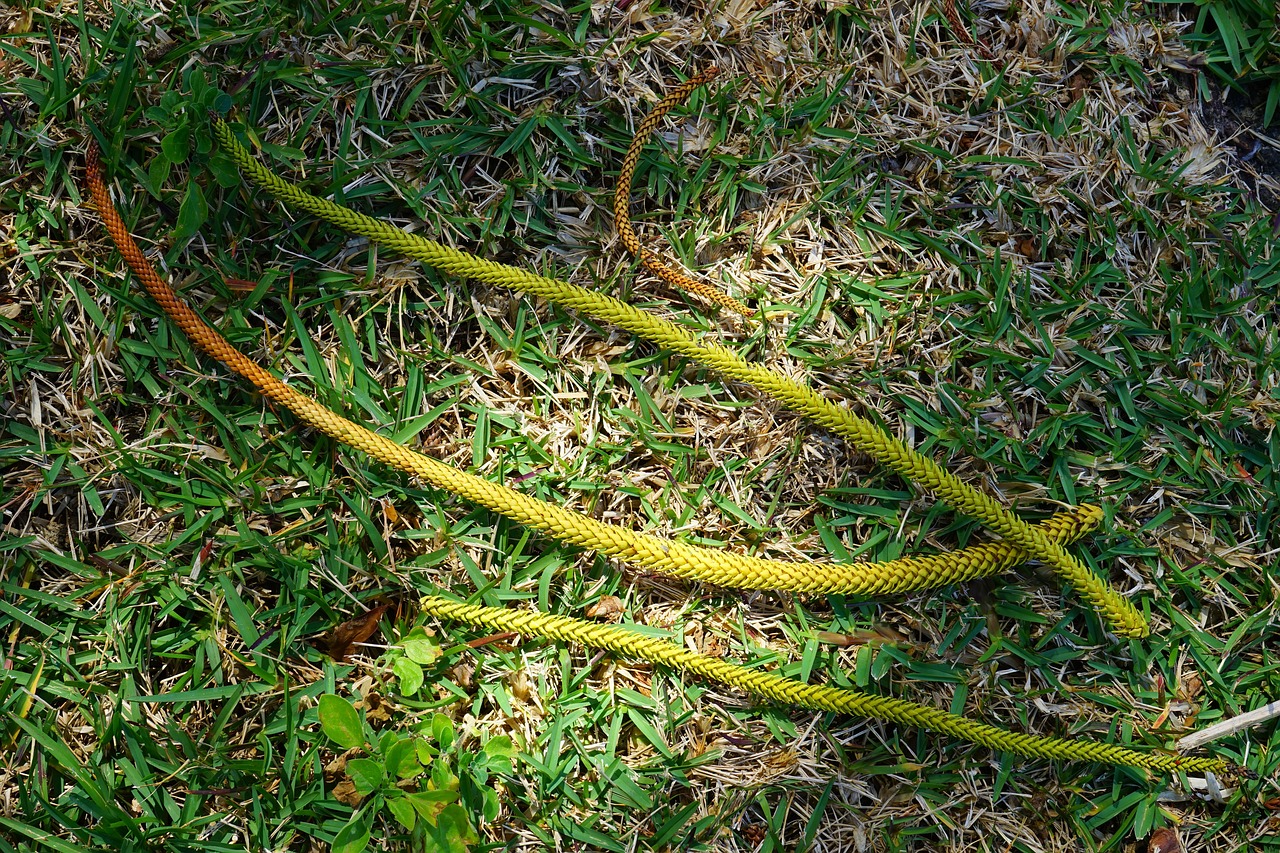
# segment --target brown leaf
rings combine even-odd
[[[599,601],[589,607],[585,614],[587,618],[608,621],[616,621],[623,611],[623,603],[618,597],[610,595],[601,596]]]
[[[1074,105],[1078,101],[1087,94],[1088,82],[1084,75],[1080,74],[1074,74],[1068,81],[1067,89],[1068,89],[1070,103]]]
[[[863,629],[840,633],[821,631],[816,632],[816,639],[821,643],[836,645],[846,647],[868,644],[875,646],[886,644],[895,645],[901,645],[907,643],[907,638],[889,626],[885,625],[869,629]]]
[[[1148,853],[1183,853],[1183,849],[1176,830],[1169,828],[1161,828],[1153,831],[1148,844]]]
[[[468,662],[462,662],[450,668],[448,672],[456,684],[464,690],[470,690],[474,685],[474,681],[473,676],[476,668],[474,663]]]
[[[517,632],[502,632],[502,633],[490,635],[468,641],[467,645],[469,648],[476,649],[492,644],[497,644],[498,648],[504,651],[511,651],[513,648],[504,642],[518,636]]]
[[[513,672],[507,679],[509,688],[513,696],[522,702],[528,702],[532,694],[532,686],[529,678],[524,669]]]
[[[86,557],[88,562],[101,570],[108,572],[118,577],[124,578],[130,575],[129,570],[112,561],[103,558],[96,554],[87,554]]]
[[[348,752],[343,752],[336,757],[324,766],[324,777],[326,781],[333,782],[341,778],[345,771]],[[349,750],[354,755],[359,750]]]
[[[10,27],[9,33],[13,34],[21,34],[31,32],[33,21],[33,7],[29,7],[22,12]]]
[[[371,691],[366,693],[363,699],[355,703],[356,710],[365,709],[366,719],[372,722],[387,722],[390,718],[390,709],[388,703],[380,694]]]
[[[354,807],[358,807],[363,799],[363,796],[358,793],[354,784],[350,778],[344,778],[335,786],[332,793],[335,799],[344,804]]]
[[[322,647],[331,658],[338,662],[345,661],[355,645],[366,642],[378,628],[379,623],[389,604],[383,603],[358,616],[340,624],[322,638]]]

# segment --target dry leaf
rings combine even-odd
[[[522,702],[527,702],[532,694],[532,686],[527,674],[524,670],[518,670],[510,675],[507,680],[511,692],[513,696]]]
[[[322,638],[322,647],[333,660],[340,662],[345,661],[355,645],[366,642],[377,629],[380,621],[389,605],[385,603],[373,608],[367,612],[340,624]]]
[[[1183,853],[1183,849],[1176,830],[1168,828],[1163,828],[1153,831],[1148,844],[1148,853]]]
[[[617,621],[624,609],[622,602],[617,596],[605,595],[587,609],[585,614],[587,618],[608,621]]]
[[[23,11],[17,19],[11,26],[9,32],[12,34],[22,34],[31,32],[33,23],[33,7],[29,7]]]
[[[510,652],[513,648],[504,642],[507,640],[513,639],[519,635],[515,632],[502,632],[502,633],[490,635],[468,641],[467,646],[473,649],[477,649],[494,643],[501,650]]]
[[[372,722],[384,722],[390,719],[389,705],[381,695],[375,692],[367,692],[361,700],[354,704],[357,709],[364,709],[368,720]]]
[[[336,757],[324,766],[324,776],[326,780],[331,782],[341,777],[345,770],[348,752],[344,752],[336,756]],[[351,750],[352,754],[358,752],[358,750]]]
[[[476,667],[474,663],[468,662],[463,662],[455,665],[448,670],[448,674],[450,675],[456,684],[464,690],[471,690],[474,686],[474,681],[473,677]]]
[[[354,807],[358,807],[363,799],[363,796],[358,793],[352,780],[348,778],[344,778],[335,786],[332,793],[335,799],[344,804]]]
[[[1074,74],[1068,81],[1069,100],[1073,105],[1087,94],[1088,82],[1083,74]]]
[[[885,625],[870,629],[865,629],[841,633],[822,631],[816,632],[816,639],[822,643],[847,647],[866,644],[875,645],[889,644],[894,645],[907,644],[907,638],[889,626]]]

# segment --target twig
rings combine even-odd
[[[1178,740],[1178,751],[1186,751],[1233,734],[1244,729],[1280,716],[1280,701],[1273,701],[1262,707],[1229,719],[1192,733]]]

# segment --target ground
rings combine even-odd
[[[672,628],[692,648],[796,676],[901,696],[1016,729],[1172,749],[1181,734],[1280,697],[1274,663],[1276,466],[1280,457],[1272,176],[1253,141],[1270,139],[1238,105],[1201,104],[1177,7],[982,3],[960,11],[979,44],[971,44],[930,4],[855,7],[823,2],[556,5],[544,0],[411,4],[125,2],[0,8],[0,346],[0,628],[4,641],[0,849],[325,850],[353,815],[352,758],[320,725],[321,696],[355,700],[375,733],[419,734],[495,813],[469,811],[480,841],[497,849],[1135,850],[1153,827],[1178,827],[1187,850],[1257,850],[1276,837],[1271,725],[1209,745],[1263,775],[1215,800],[1179,780],[1091,765],[1027,762],[910,729],[759,704],[729,689],[569,646],[479,632],[420,618],[412,602],[437,588],[570,615]],[[1078,502],[1105,507],[1103,528],[1074,550],[1150,614],[1151,639],[1118,641],[1074,593],[1034,564],[996,581],[883,600],[745,593],[668,580],[554,542],[418,484],[298,425],[189,345],[126,275],[81,187],[86,140],[98,140],[129,228],[188,299],[243,350],[334,409],[457,466],[612,522],[684,540],[781,558],[881,559],[950,549],[987,536],[980,528],[756,392],[568,311],[431,272],[285,208],[246,186],[213,148],[205,107],[230,112],[269,164],[309,190],[469,251],[607,291],[670,318],[854,407],[1030,519]],[[714,62],[722,77],[664,123],[640,163],[632,208],[645,244],[759,309],[759,324],[737,322],[639,272],[617,240],[609,208],[620,159],[635,125],[672,83]],[[381,811],[371,825],[378,850],[425,847]],[[476,757],[505,735],[516,753],[510,772],[474,772]]]

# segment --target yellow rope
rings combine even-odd
[[[1143,752],[1103,742],[1038,736],[1008,731],[909,701],[801,682],[758,670],[749,669],[687,649],[672,642],[640,634],[626,627],[588,622],[557,615],[467,604],[433,595],[421,599],[422,609],[441,618],[470,623],[490,630],[515,632],[604,649],[700,675],[782,704],[860,716],[922,728],[1025,757],[1095,762],[1149,768],[1156,771],[1211,772],[1221,775],[1241,772],[1223,759]]]
[[[1098,524],[1102,511],[1090,506],[1058,514],[1038,526],[1028,525],[930,460],[804,385],[744,360],[724,347],[703,343],[679,327],[601,294],[460,252],[304,193],[258,164],[219,120],[214,129],[223,147],[254,181],[287,203],[451,273],[512,287],[607,321],[758,388],[765,394],[851,440],[855,446],[947,499],[952,505],[985,521],[1011,542],[981,545],[944,555],[867,564],[793,563],[759,559],[657,538],[603,523],[484,480],[413,451],[336,414],[290,387],[236,350],[192,311],[146,261],[110,200],[95,148],[86,159],[89,190],[108,230],[135,275],[167,314],[200,348],[252,382],[265,396],[291,409],[301,420],[389,465],[559,539],[674,575],[737,587],[872,595],[945,584],[992,574],[1035,556],[1056,568],[1127,635],[1142,636],[1147,628],[1136,610],[1061,548]],[[804,683],[736,666],[627,629],[543,614],[474,606],[431,595],[422,601],[424,611],[446,618],[607,649],[718,680],[774,701],[918,726],[1019,755],[1131,765],[1160,770],[1228,773],[1239,770],[1223,760],[1141,752],[1103,743],[1047,738],[1014,733],[906,701]]]
[[[876,563],[793,563],[764,559],[668,540],[602,522],[465,472],[403,446],[337,414],[289,386],[238,351],[179,298],[167,282],[154,271],[110,203],[95,152],[89,152],[88,179],[91,194],[117,247],[150,295],[199,348],[254,384],[264,396],[283,405],[306,423],[392,467],[565,542],[589,548],[645,568],[675,576],[729,587],[870,596],[950,584],[998,573],[1026,560],[1026,552],[1005,543],[984,544],[949,554]],[[1065,543],[1078,539],[1101,520],[1101,509],[1085,506],[1053,516],[1044,523],[1045,534]]]
[[[701,342],[688,330],[606,295],[460,251],[309,194],[266,169],[241,145],[225,122],[217,120],[213,127],[220,144],[252,181],[282,201],[447,273],[506,287],[537,296],[620,327],[659,346],[688,357],[731,378],[748,383],[786,407],[847,438],[858,449],[946,500],[952,507],[984,522],[1011,544],[1050,566],[1093,605],[1121,634],[1133,637],[1145,637],[1150,630],[1136,608],[1038,527],[1031,526],[939,465],[843,406],[827,400],[810,387],[763,366],[750,363],[721,345]],[[661,557],[655,553],[648,565],[656,565]],[[760,586],[779,588],[765,580]]]

